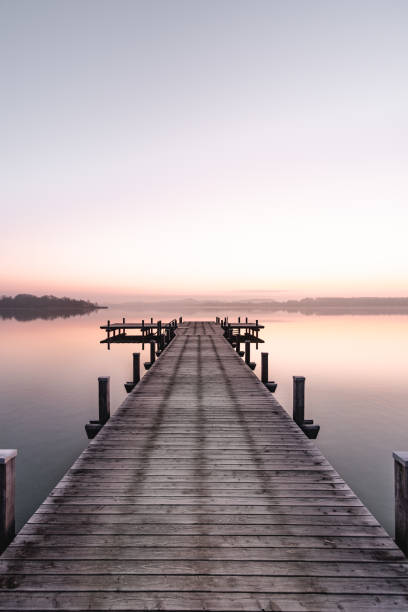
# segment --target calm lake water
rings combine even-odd
[[[266,326],[261,336],[266,342],[250,355],[258,364],[256,371],[260,375],[260,352],[269,351],[270,378],[278,382],[276,398],[291,413],[293,375],[306,375],[306,418],[312,418],[322,426],[317,442],[325,455],[389,532],[393,535],[393,450],[408,450],[408,428],[406,420],[408,399],[408,316],[325,316],[276,313],[272,315],[251,315],[250,320],[257,318]],[[111,309],[66,319],[28,321],[0,320],[1,339],[0,356],[1,413],[0,448],[18,448],[17,469],[17,519],[19,528],[27,520],[87,444],[84,423],[97,417],[97,376],[111,376],[111,412],[126,398],[123,383],[131,378],[131,352],[141,350],[141,345],[130,344],[112,345],[110,351],[99,342],[104,336],[98,325],[126,317],[129,321],[154,316],[166,321],[184,313],[123,311]],[[188,314],[184,319],[209,320],[224,312]],[[142,362],[150,359],[146,348]],[[236,313],[229,313],[231,320],[236,320]]]

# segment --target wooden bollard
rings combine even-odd
[[[408,552],[408,452],[402,451],[393,451],[394,465],[394,479],[395,501],[395,542],[406,556]]]
[[[261,381],[267,388],[271,392],[275,392],[278,384],[273,381],[268,381],[269,374],[268,369],[268,353],[264,352],[261,355]]]
[[[293,419],[309,439],[316,439],[320,429],[320,425],[313,424],[313,420],[305,420],[304,416],[305,410],[305,403],[304,399],[305,395],[305,377],[295,376],[293,378]]]
[[[261,356],[261,380],[265,385],[268,381],[268,353],[262,351]]]
[[[140,380],[140,353],[133,353],[133,382],[135,386]]]
[[[14,449],[0,449],[0,484],[1,506],[0,510],[1,514],[0,521],[0,551],[2,552],[14,538],[15,534],[15,459],[18,451]]]
[[[110,417],[110,377],[98,377],[99,408],[99,422],[103,425],[107,422]]]
[[[299,376],[293,376],[293,420],[300,426],[302,426],[304,421],[304,397],[305,381],[305,377]]]
[[[248,366],[250,362],[250,343],[249,341],[245,341],[245,362]]]

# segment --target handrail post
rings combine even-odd
[[[15,460],[17,453],[17,449],[0,449],[0,493],[1,505],[0,509],[1,513],[0,524],[0,553],[4,550],[13,539],[15,535]]]
[[[400,451],[393,452],[394,464],[395,509],[395,542],[404,553],[408,554],[408,452]]]
[[[106,423],[110,417],[110,377],[98,377],[99,406],[99,421],[102,425]]]
[[[299,376],[293,376],[293,420],[300,426],[302,426],[304,421],[304,399],[305,381],[305,377]]]

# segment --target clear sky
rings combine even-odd
[[[0,158],[1,188],[0,294],[21,291],[90,296],[127,296],[138,292],[183,294],[274,291],[303,295],[407,295],[408,159],[408,4],[407,0],[34,0],[0,0]]]

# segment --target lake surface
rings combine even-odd
[[[408,358],[408,316],[399,315],[327,316],[275,313],[251,315],[250,320],[257,318],[266,327],[260,335],[266,342],[256,351],[252,345],[252,359],[258,363],[256,373],[260,376],[260,352],[269,351],[270,378],[278,382],[276,397],[290,414],[292,406],[292,375],[306,375],[306,418],[312,418],[322,426],[317,443],[325,455],[389,532],[393,535],[393,450],[408,450]],[[0,448],[18,448],[17,469],[17,521],[20,528],[87,445],[84,423],[97,417],[97,376],[111,376],[111,411],[118,407],[126,395],[123,384],[132,377],[132,352],[142,350],[140,344],[112,344],[110,350],[99,342],[105,335],[98,327],[107,320],[118,321],[125,315],[128,321],[152,317],[167,321],[184,312],[144,312],[111,308],[65,319],[24,321],[0,320],[1,341],[0,350],[1,419]],[[225,312],[187,314],[184,319],[211,320]],[[229,313],[231,321],[246,313]],[[150,360],[147,346],[141,362]]]

